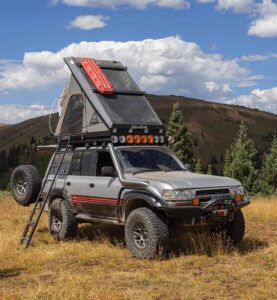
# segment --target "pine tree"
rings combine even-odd
[[[254,159],[257,152],[252,141],[248,138],[247,134],[247,130],[246,126],[242,123],[239,128],[239,132],[237,137],[231,149],[231,161],[229,167],[229,172],[230,176],[238,180],[245,186],[248,191],[253,191],[256,183],[257,176],[254,164]]]
[[[207,173],[205,174],[209,175],[213,175],[213,168],[212,164],[209,164],[207,169]]]
[[[174,144],[170,145],[170,147],[180,159],[182,161],[185,163],[192,163],[193,154],[192,147],[190,139],[190,135],[184,123],[184,116],[182,112],[179,108],[178,103],[177,103],[173,106],[173,110],[170,116],[170,117],[167,128],[167,132],[168,136],[172,136],[174,139]]]
[[[230,165],[231,161],[230,152],[228,148],[226,151],[226,153],[224,159],[223,171],[223,175],[227,177],[231,176],[230,175]]]
[[[198,159],[195,165],[195,173],[203,174],[203,167],[200,159]]]
[[[263,191],[266,193],[271,194],[277,194],[277,136],[274,136],[274,138],[271,147],[270,152],[266,157],[264,163],[262,167],[261,174]]]
[[[0,173],[3,173],[8,170],[8,160],[7,155],[5,150],[2,150],[0,154]]]

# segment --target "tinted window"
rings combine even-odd
[[[64,157],[63,161],[60,167],[58,174],[61,175],[67,175],[69,171],[71,161],[72,157],[72,153],[66,153]],[[56,173],[60,163],[63,157],[63,153],[58,153],[55,157],[50,168],[50,175],[55,175]]]
[[[72,175],[91,176],[95,175],[95,168],[96,152],[92,150],[83,150],[79,151],[79,150],[74,152],[71,164],[70,170],[70,174]]]
[[[110,153],[106,151],[98,151],[97,156],[97,161],[96,176],[101,176],[101,168],[105,166],[114,166]]]

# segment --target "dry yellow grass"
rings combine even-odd
[[[266,198],[254,199],[251,205],[244,209],[246,224],[246,234],[243,244],[237,249],[227,249],[222,246],[219,239],[212,240],[203,234],[196,235],[188,234],[183,239],[179,239],[180,252],[174,252],[169,259],[152,261],[138,260],[131,257],[123,242],[123,233],[121,228],[110,226],[100,226],[82,225],[77,241],[67,242],[57,242],[52,240],[48,233],[45,214],[34,237],[33,244],[29,249],[25,250],[18,246],[18,241],[31,208],[19,207],[11,198],[9,194],[1,193],[0,198],[0,297],[4,299],[277,299],[277,198]]]

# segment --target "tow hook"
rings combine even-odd
[[[212,212],[217,216],[222,217],[226,217],[228,214],[228,210],[226,209],[218,209],[220,210],[216,210]]]

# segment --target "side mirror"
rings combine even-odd
[[[116,173],[114,167],[112,166],[103,166],[101,169],[101,176],[108,177],[116,177]]]

